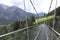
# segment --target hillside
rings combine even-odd
[[[60,34],[60,7],[58,7],[57,9],[56,7],[56,12],[55,23],[54,27],[56,31],[58,31]],[[53,19],[47,21],[50,26],[52,27],[53,25]],[[48,16],[51,15],[55,14],[54,13],[54,11],[55,9],[49,13]]]
[[[27,12],[26,12],[20,8],[16,6],[10,6],[12,7],[8,6],[5,6],[7,5],[0,4],[0,24],[8,24],[17,20],[25,19],[26,18],[26,14],[28,18],[33,15],[33,16],[37,18],[38,16],[38,15],[33,13]],[[45,16],[40,14],[44,14],[45,13],[40,13],[39,17],[40,16]],[[39,13],[38,12],[38,14],[39,14]]]
[[[60,16],[60,7],[59,7],[55,9],[49,13],[47,14],[49,15],[53,15],[54,14],[54,10],[56,10],[56,16]]]

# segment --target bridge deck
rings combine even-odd
[[[44,24],[41,24],[41,25],[37,26],[37,28],[40,29],[38,31],[32,32],[32,30],[29,31],[30,32],[30,40],[33,40],[34,34],[36,33],[34,40],[53,40],[54,39],[54,40],[57,40],[57,37],[54,35],[54,33],[48,28],[48,26]],[[37,32],[37,33],[36,33]]]
[[[49,27],[46,24],[41,24],[37,26],[30,29],[29,29],[31,27],[24,28],[19,30],[15,31],[6,34],[0,35],[0,40],[2,40],[2,39],[4,40],[3,38],[6,36],[12,35],[11,34],[14,34],[19,32],[25,30],[24,32],[26,33],[27,32],[26,29],[28,29],[28,33],[29,35],[28,36],[29,36],[29,40],[57,40],[57,36],[55,35],[55,33],[53,33],[53,31],[49,29]],[[22,40],[25,40],[22,38],[24,36],[24,39],[26,37],[26,34],[22,33],[22,35],[20,33],[19,36],[15,35],[15,37],[12,37],[11,36],[8,38],[8,40],[13,40],[14,39],[14,40],[17,40],[19,38],[19,40],[23,39]],[[26,38],[26,40],[28,39]],[[20,38],[21,37],[21,39]],[[21,35],[21,36],[20,35]],[[11,38],[10,37],[11,37]]]

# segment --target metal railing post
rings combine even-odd
[[[26,27],[28,27],[27,15],[28,14],[25,14],[26,18]],[[25,0],[23,0],[24,6],[24,11],[25,9],[24,13],[26,11]],[[27,31],[27,40],[29,40],[28,28]]]

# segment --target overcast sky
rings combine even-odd
[[[33,3],[38,13],[43,12],[47,13],[50,5],[51,0],[32,0]],[[8,5],[9,6],[13,6],[14,5],[19,7],[24,10],[23,0],[0,0],[0,4]],[[35,13],[35,12],[29,0],[25,0],[26,4],[25,2],[26,6],[26,11],[29,12]],[[53,10],[55,7],[56,0],[55,0],[54,0],[52,6],[51,10]],[[60,6],[60,0],[57,0],[58,1],[57,6],[57,7]]]

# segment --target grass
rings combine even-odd
[[[51,15],[46,17],[36,19],[34,23],[35,24],[36,23],[37,24],[41,22],[44,22],[53,18],[54,16],[55,15]]]
[[[60,16],[57,16],[58,21],[60,21]]]
[[[57,18],[55,30],[60,33],[60,16],[57,16]]]
[[[54,15],[51,15],[46,17],[39,18],[35,20],[34,24],[38,24],[38,23],[45,22],[47,21],[54,18]],[[58,31],[60,33],[60,27],[55,28],[56,31]],[[57,16],[58,21],[60,21],[60,16]],[[57,25],[57,24],[59,24],[58,22],[56,25],[59,26],[59,25]],[[51,21],[51,22],[53,22]],[[49,22],[50,23],[50,22]],[[50,25],[50,24],[49,24]]]

